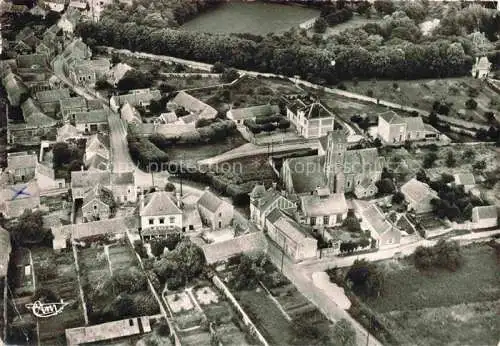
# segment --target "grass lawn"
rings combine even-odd
[[[185,145],[177,144],[174,146],[165,150],[170,160],[174,161],[181,160],[187,161],[189,163],[196,163],[197,161],[215,156],[236,148],[247,143],[238,131],[235,131],[232,135],[220,140],[216,143],[192,145]]]
[[[370,89],[373,93],[373,97],[414,107],[430,111],[435,100],[451,103],[451,110],[449,115],[459,118],[466,121],[473,121],[478,123],[487,124],[487,120],[484,116],[485,111],[499,112],[500,108],[500,96],[484,83],[477,79],[470,77],[463,77],[461,78],[452,78],[432,80],[431,79],[406,81],[407,80],[380,80],[362,81],[355,83],[350,81],[342,83],[346,86],[348,91],[367,95]],[[476,101],[478,105],[476,110],[469,110],[465,109],[465,102],[470,98],[469,93],[469,89],[475,89],[479,92],[477,96],[473,97]]]
[[[468,246],[462,248],[465,261],[463,266],[455,272],[439,270],[424,273],[419,271],[407,260],[396,262],[392,260],[378,263],[385,271],[385,283],[383,295],[376,299],[364,300],[378,315],[384,318],[400,343],[407,345],[441,345],[445,344],[464,345],[496,345],[500,336],[500,325],[498,321],[498,312],[500,300],[500,285],[499,264],[493,249],[485,244]]]

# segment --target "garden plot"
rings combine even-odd
[[[39,342],[43,345],[53,345],[65,342],[65,329],[79,327],[85,325],[84,315],[77,283],[77,277],[76,268],[72,251],[56,253],[51,249],[34,249],[32,252],[37,289],[42,288],[51,292],[54,296],[68,304],[60,314],[47,319],[38,319],[39,329]]]
[[[174,315],[176,315],[193,310],[194,308],[194,304],[191,299],[187,292],[182,292],[178,293],[175,293],[167,296],[166,298],[169,306]]]
[[[137,265],[137,259],[132,250],[129,246],[125,245],[111,245],[108,250],[110,263],[112,270],[125,268],[129,268]]]
[[[191,331],[199,329],[205,318],[204,314],[199,310],[187,291],[180,291],[182,292],[173,293],[165,296],[168,305],[173,315],[176,326],[179,331],[190,334]]]

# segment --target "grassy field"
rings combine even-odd
[[[411,81],[401,80],[391,81],[381,80],[377,80],[353,82],[351,81],[343,83],[349,91],[366,95],[371,91],[374,97],[389,101],[430,111],[434,102],[439,101],[450,103],[451,107],[450,116],[454,116],[466,121],[472,121],[483,124],[487,124],[487,121],[483,114],[487,111],[499,112],[500,108],[500,96],[483,82],[477,79],[470,77],[464,77],[462,78],[455,78],[432,80],[415,80]],[[465,103],[472,95],[478,104],[477,110],[469,110],[465,109]],[[474,90],[477,92],[477,96],[470,92]]]
[[[500,324],[498,324],[498,314],[500,306],[500,285],[499,264],[493,249],[485,245],[472,245],[462,248],[465,260],[464,265],[455,272],[442,271],[420,272],[406,260],[396,262],[392,260],[378,263],[385,271],[385,283],[383,295],[376,299],[370,299],[365,301],[388,325],[401,345],[496,345],[500,336]]]

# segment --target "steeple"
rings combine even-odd
[[[327,178],[328,187],[332,193],[343,193],[345,187],[344,168],[345,152],[347,148],[347,137],[344,130],[335,130],[328,133],[326,160],[324,168],[324,172]]]

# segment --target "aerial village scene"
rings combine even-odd
[[[500,345],[500,233],[498,213],[500,205],[500,1],[195,0],[0,0],[0,345],[176,346],[181,345],[387,346]]]

